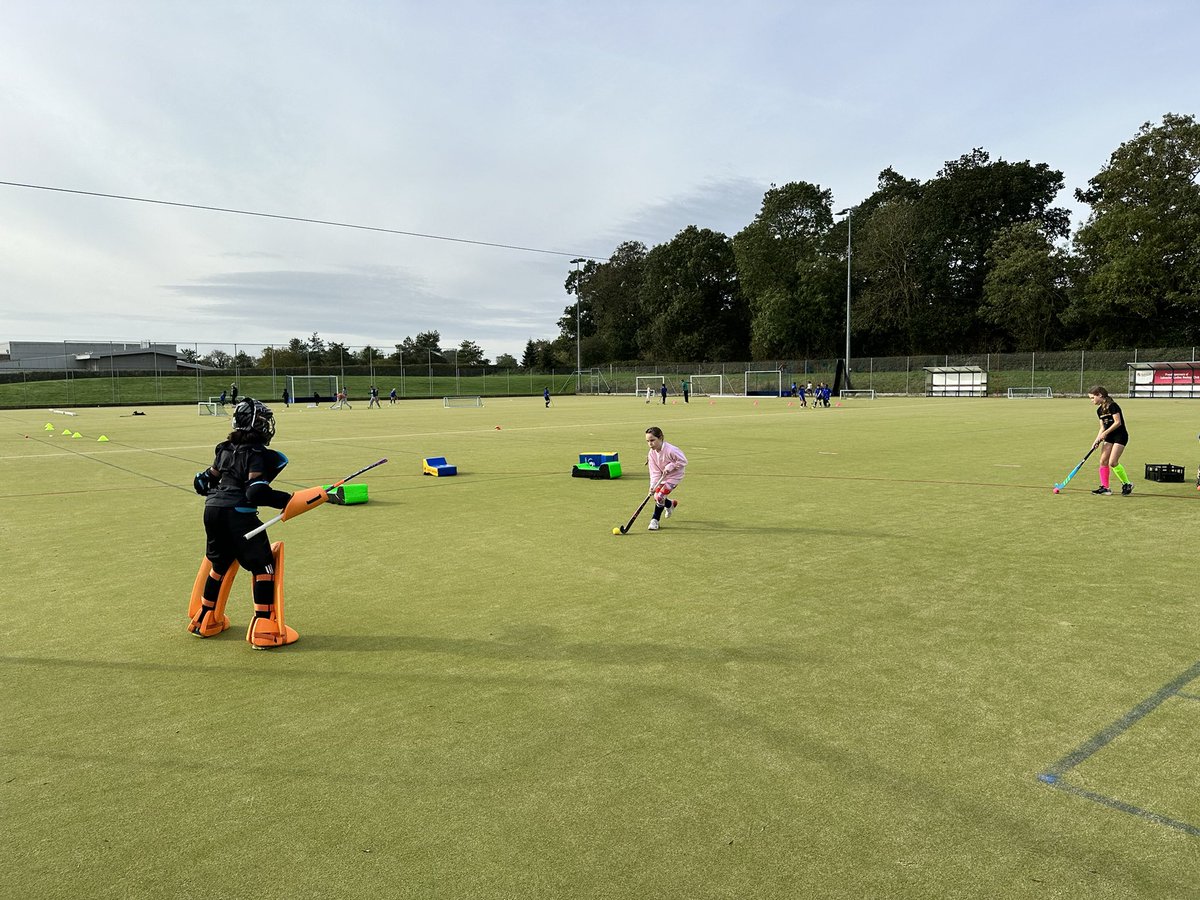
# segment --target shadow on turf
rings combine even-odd
[[[678,523],[673,522],[666,527],[666,531],[681,530],[709,530],[727,533],[766,534],[795,535],[804,534],[861,539],[866,538],[907,539],[905,535],[885,529],[843,529],[797,524],[782,526],[755,525],[743,521],[729,522],[719,520],[706,519]]]
[[[500,660],[570,661],[617,665],[709,664],[746,663],[793,665],[804,655],[793,646],[711,647],[689,647],[656,643],[633,644],[583,643],[565,643],[557,640],[552,629],[539,629],[536,634],[514,639],[512,635],[490,640],[484,640],[413,635],[321,635],[307,634],[295,645],[298,649],[303,643],[309,651],[356,652],[401,652]]]

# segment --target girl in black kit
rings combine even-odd
[[[1120,481],[1122,495],[1132,494],[1133,486],[1124,468],[1119,462],[1129,438],[1121,408],[1112,398],[1104,387],[1097,385],[1088,390],[1088,395],[1095,406],[1100,425],[1093,446],[1098,447],[1102,444],[1099,466],[1100,485],[1093,493],[1099,495],[1111,495],[1110,472],[1115,473]]]
[[[233,414],[233,431],[215,449],[213,465],[194,476],[194,490],[206,498],[203,521],[206,535],[206,556],[195,583],[189,608],[189,632],[199,637],[211,637],[230,627],[229,619],[224,614],[225,603],[239,565],[252,574],[254,613],[246,638],[256,650],[280,646],[298,639],[295,631],[284,626],[282,607],[282,542],[273,547],[263,531],[247,539],[246,534],[261,525],[256,509],[261,505],[285,510],[285,519],[327,501],[329,495],[321,488],[311,488],[291,494],[276,490],[270,484],[289,462],[283,453],[267,448],[276,430],[272,411],[259,401],[246,397],[237,404]]]

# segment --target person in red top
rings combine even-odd
[[[665,442],[662,430],[655,425],[646,430],[645,437],[649,448],[647,461],[650,472],[651,487],[654,493],[655,507],[652,518],[648,526],[649,530],[659,530],[661,517],[669,518],[678,505],[678,500],[669,497],[683,479],[688,461],[685,455],[678,447]]]

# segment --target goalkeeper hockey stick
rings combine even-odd
[[[328,490],[332,491],[346,483],[372,469],[388,462],[388,458],[383,458],[366,466],[331,485]],[[299,513],[294,513],[289,517],[286,507],[283,512],[245,534],[243,538],[248,539],[266,530],[270,526],[284,520],[285,516],[291,518]]]

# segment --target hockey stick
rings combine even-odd
[[[1063,489],[1076,475],[1087,460],[1097,448],[1100,444],[1098,443],[1092,446],[1092,447],[1078,464],[1073,468],[1062,482],[1055,484],[1055,488],[1059,490]]]
[[[332,491],[355,478],[376,467],[388,462],[388,458],[383,458],[368,465],[331,485],[328,491]],[[287,509],[276,516],[245,534],[243,538],[248,539],[264,531],[270,526],[283,520]]]
[[[634,512],[627,523],[619,528],[620,535],[626,534],[630,529],[647,503],[654,495],[654,493],[662,479],[654,484],[647,495],[641,502]]]

